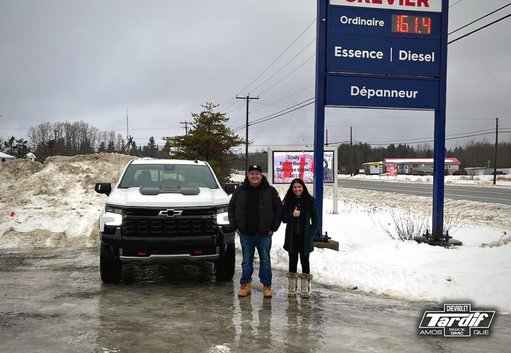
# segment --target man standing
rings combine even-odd
[[[269,184],[259,165],[253,164],[248,167],[248,175],[241,186],[236,189],[230,201],[228,210],[229,222],[236,229],[236,233],[240,236],[240,241],[242,249],[242,275],[240,283],[239,297],[245,297],[251,294],[251,282],[253,271],[253,264],[255,249],[257,249],[260,261],[259,278],[263,286],[263,296],[269,299],[272,295],[271,289],[272,277],[270,254],[272,239],[272,234],[279,228],[281,221],[282,203],[277,191],[274,187]]]

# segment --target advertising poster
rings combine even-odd
[[[273,151],[273,184],[288,184],[295,178],[301,178],[305,183],[312,184],[313,182],[315,166],[314,165],[314,151]],[[323,161],[323,179],[324,183],[333,183],[334,177],[334,151],[325,151]]]

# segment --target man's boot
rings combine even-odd
[[[297,273],[293,272],[289,272],[287,275],[288,279],[288,296],[291,297],[296,295],[297,287]]]
[[[311,274],[303,273],[301,275],[300,273],[301,283],[301,297],[306,298],[310,297],[311,287],[311,281],[313,277]]]
[[[240,297],[245,297],[251,294],[251,283],[244,283],[246,284],[241,284],[240,289],[238,295]]]
[[[266,298],[271,298],[272,296],[271,285],[263,285],[263,297]]]

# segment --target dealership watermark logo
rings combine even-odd
[[[444,304],[444,311],[425,311],[423,316],[419,324],[419,335],[424,336],[464,337],[481,336],[489,336],[491,324],[496,312],[488,310],[472,310],[471,304]]]

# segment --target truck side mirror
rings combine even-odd
[[[96,183],[95,186],[95,190],[96,192],[101,194],[105,194],[108,196],[111,192],[112,188],[111,187],[111,183]]]
[[[227,194],[229,195],[233,193],[241,184],[239,183],[225,183],[224,185],[224,189]]]

